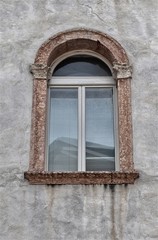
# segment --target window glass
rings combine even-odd
[[[101,76],[111,76],[110,70],[106,64],[100,60],[90,56],[82,55],[77,55],[64,60],[55,68],[53,76],[58,76],[55,87],[53,84],[53,80],[50,89],[50,103],[49,126],[49,138],[48,142],[49,146],[48,161],[48,171],[55,171],[110,171],[115,170],[115,145],[113,128],[114,130],[113,85],[113,81],[109,80],[109,85],[105,85],[103,80],[103,85],[96,85],[100,75]],[[72,85],[75,79],[79,79],[76,86]],[[58,84],[58,79],[64,79],[63,81]],[[70,75],[73,80],[70,85]],[[76,78],[76,76],[84,76],[81,78]],[[95,83],[94,76],[97,76]],[[88,76],[93,76],[93,78],[89,78]]]
[[[86,90],[85,112],[86,120],[86,171],[110,171],[115,169],[115,162],[114,158],[115,156],[114,143],[113,124],[114,126],[113,119],[113,88],[91,88],[87,87]]]
[[[49,147],[49,156],[48,167],[50,171],[74,171],[78,170],[78,148],[77,133],[78,99],[78,92],[77,88],[50,88],[50,116]]]
[[[110,76],[112,75],[110,70],[108,66],[103,62],[101,60],[91,56],[81,55],[77,55],[72,57],[67,58],[60,63],[55,69],[53,75],[54,76]]]

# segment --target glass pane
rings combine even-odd
[[[49,152],[48,167],[49,171],[76,171],[78,168],[78,152],[77,129],[77,122],[78,100],[78,88],[51,88],[50,91],[50,122],[49,145]]]
[[[114,126],[113,119],[113,88],[92,88],[88,87],[86,90],[86,101],[85,105],[86,109],[86,171],[110,171],[115,170],[115,156],[114,141],[113,124]]]
[[[103,62],[99,59],[91,56],[81,55],[75,55],[75,56],[67,58],[60,63],[55,69],[53,75],[54,76],[112,76],[111,72],[108,66]]]

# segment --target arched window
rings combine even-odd
[[[31,146],[31,155],[29,171],[25,172],[25,176],[31,183],[38,184],[112,184],[133,183],[138,176],[138,174],[134,169],[132,154],[132,136],[131,117],[130,92],[131,68],[126,53],[119,43],[110,37],[101,33],[95,31],[82,29],[65,32],[55,36],[42,45],[37,54],[35,62],[32,66],[31,71],[34,76],[33,104]]]
[[[49,87],[49,113],[48,142],[49,146],[48,157],[48,171],[114,171],[119,169],[118,162],[118,143],[117,139],[118,135],[117,130],[116,101],[116,83],[108,66],[102,61],[100,59],[93,56],[82,54],[74,55],[65,59],[58,64],[54,70],[52,78],[48,83]]]

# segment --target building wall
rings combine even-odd
[[[153,240],[158,238],[157,220],[158,214],[157,206],[158,202],[158,0],[65,0],[0,0],[1,31],[1,39],[0,46],[1,50],[0,97],[0,205],[0,240],[72,240],[91,240],[95,239],[102,240],[145,240]],[[29,66],[34,60],[36,52],[43,42],[56,33],[76,27],[84,27],[99,30],[112,36],[125,48],[133,68],[132,91],[133,135],[135,169],[140,172],[140,177],[134,185],[108,186],[99,185],[93,186],[80,185],[76,186],[31,186],[24,178],[22,173],[28,169],[29,160],[32,95],[32,77],[29,71]]]

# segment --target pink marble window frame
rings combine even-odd
[[[47,40],[38,50],[34,63],[31,67],[31,71],[33,75],[33,97],[32,116],[31,139],[31,146],[30,155],[29,170],[24,173],[25,178],[29,180],[30,183],[35,184],[123,184],[134,183],[135,179],[139,177],[139,173],[134,170],[133,156],[132,135],[131,106],[131,84],[132,72],[126,52],[118,42],[109,36],[98,31],[83,29],[77,29],[60,33]],[[51,65],[56,59],[64,54],[76,50],[92,51],[100,55],[109,61],[113,69],[113,76],[116,82],[117,87],[118,103],[119,148],[119,162],[120,168],[119,172],[65,172],[67,173],[49,172],[45,171],[46,155],[46,138],[47,120],[46,122],[47,114],[47,82],[50,78],[51,69]]]

